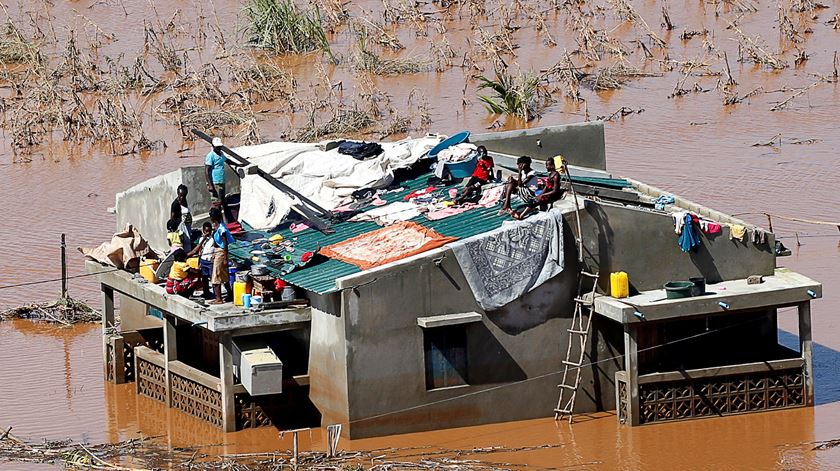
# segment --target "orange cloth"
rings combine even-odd
[[[445,237],[432,230],[415,223],[404,221],[322,248],[319,253],[328,257],[353,264],[364,270],[395,261],[439,247],[458,239],[453,237]]]

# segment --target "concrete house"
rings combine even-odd
[[[537,170],[544,170],[542,162],[560,153],[568,160],[574,189],[537,218],[556,221],[559,232],[548,245],[512,246],[512,251],[489,256],[499,271],[495,283],[514,278],[525,262],[539,272],[552,249],[562,262],[549,278],[528,285],[512,300],[490,310],[474,288],[476,269],[465,266],[462,243],[480,243],[497,234],[523,227],[498,214],[499,206],[479,207],[437,221],[418,216],[411,221],[447,239],[440,246],[369,269],[325,256],[288,274],[271,273],[298,288],[297,302],[251,311],[230,304],[211,308],[185,297],[167,295],[162,287],[88,260],[87,272],[98,273],[103,295],[103,350],[106,378],[116,383],[134,381],[138,392],[230,431],[269,424],[282,428],[342,424],[343,434],[357,438],[552,416],[557,409],[564,369],[581,370],[580,384],[566,380],[576,413],[616,409],[618,421],[634,425],[813,405],[810,302],[822,295],[819,283],[779,266],[774,235],[740,220],[628,178],[614,177],[607,169],[602,122],[474,135],[470,141],[486,146],[505,175],[515,172],[517,155],[531,155]],[[179,183],[189,186],[194,214],[208,210],[201,168],[186,168],[139,184],[116,196],[117,227],[132,223],[156,249],[166,247],[162,224]],[[247,230],[231,253],[236,260],[249,261],[251,241],[279,233],[306,250],[317,250],[381,229],[374,222],[334,221],[330,235],[311,229],[292,234],[287,223],[269,231]],[[257,392],[253,377],[246,379],[247,353],[268,346],[283,368],[267,376],[273,386]],[[778,345],[778,311],[795,307],[799,317],[799,351]],[[387,202],[402,201],[407,193],[427,186],[428,165],[399,175],[394,185],[403,189],[380,195]],[[702,276],[707,286],[702,295],[669,300],[664,283]],[[687,213],[694,215],[699,244],[684,253],[674,226]],[[578,342],[572,323],[576,306],[590,323],[580,364],[576,352],[568,356],[569,342]],[[629,275],[630,297],[611,298],[610,273],[621,271]],[[598,274],[594,298],[589,296],[591,282],[580,273]],[[115,324],[115,295],[120,295],[120,323]],[[238,177],[231,171],[228,186],[238,188]],[[549,240],[546,234],[528,240]]]

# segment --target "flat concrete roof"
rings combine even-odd
[[[130,273],[122,270],[118,270],[111,266],[92,261],[86,261],[86,271],[91,274],[96,273],[100,282],[122,294],[138,300],[195,325],[200,325],[214,332],[227,332],[234,335],[252,333],[259,331],[275,331],[299,328],[309,324],[311,317],[310,307],[273,309],[254,312],[229,303],[219,306],[206,306],[179,295],[169,295],[164,287],[150,283],[143,279],[139,279]]]
[[[677,299],[667,299],[664,289],[645,291],[631,297],[618,299],[608,296],[596,296],[594,307],[596,313],[622,324],[643,322],[712,314],[740,310],[791,305],[822,297],[822,284],[800,274],[785,268],[777,268],[773,276],[765,276],[763,283],[748,285],[746,279],[730,280],[706,286],[706,295]]]

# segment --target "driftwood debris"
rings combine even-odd
[[[65,297],[53,302],[45,303],[38,303],[30,304],[10,309],[4,311],[0,311],[0,320],[25,319],[60,324],[68,326],[79,323],[94,322],[98,322],[101,317],[100,313],[92,308],[84,302],[69,297]]]

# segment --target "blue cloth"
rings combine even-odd
[[[678,241],[682,251],[685,252],[689,252],[694,247],[700,244],[699,236],[692,222],[692,215],[687,213],[684,218],[684,225]]]
[[[211,150],[206,156],[205,161],[205,165],[208,165],[212,167],[211,176],[214,184],[218,183],[220,184],[224,183],[224,166],[226,159],[225,155],[220,155]]]
[[[655,208],[659,210],[664,210],[665,206],[669,204],[673,204],[675,201],[673,195],[663,194],[654,201]]]
[[[213,237],[216,245],[221,248],[225,248],[229,244],[233,243],[234,239],[232,235],[224,223],[220,223],[218,229],[214,233]]]

